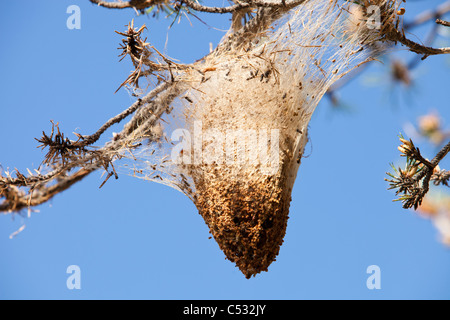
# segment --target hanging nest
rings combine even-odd
[[[188,147],[182,151],[193,156],[179,166],[184,175],[190,177],[195,191],[194,202],[219,246],[229,260],[236,263],[246,277],[265,271],[277,255],[286,231],[291,193],[296,173],[307,138],[307,124],[311,115],[304,107],[305,103],[302,91],[285,83],[286,75],[280,76],[271,61],[259,56],[245,55],[225,58],[222,64],[214,58],[206,63],[214,66],[214,72],[187,93],[186,97],[189,102],[183,108],[188,131],[194,133],[190,151]]]
[[[373,44],[382,37],[378,30],[367,29],[361,15],[349,19],[352,11],[345,7],[339,7],[335,1],[320,0],[307,2],[271,23],[271,28],[254,34],[246,34],[244,45],[234,46],[228,38],[210,55],[186,68],[169,70],[171,77],[177,81],[176,88],[158,97],[158,104],[167,106],[162,111],[155,109],[141,110],[142,124],[159,111],[162,115],[138,135],[134,135],[129,143],[146,140],[142,148],[135,148],[131,157],[126,155],[130,149],[123,148],[121,156],[132,159],[133,174],[174,187],[192,199],[218,245],[228,259],[233,262],[247,278],[267,269],[277,257],[286,232],[292,190],[308,136],[308,124],[319,101],[333,83],[351,70],[374,57],[385,48]]]

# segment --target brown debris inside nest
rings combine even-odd
[[[221,249],[229,260],[235,263],[244,275],[248,278],[268,269],[269,265],[275,260],[283,241],[286,231],[291,195],[291,187],[287,185],[284,173],[279,176],[262,176],[256,180],[245,177],[230,179],[219,178],[205,179],[196,182],[197,192],[196,204],[199,211],[209,228],[211,233]],[[218,172],[214,167],[210,167],[210,172]]]

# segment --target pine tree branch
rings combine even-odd
[[[396,29],[392,29],[391,31],[386,34],[386,38],[391,41],[395,42],[399,42],[404,45],[408,47],[410,51],[419,54],[423,54],[422,60],[426,59],[429,55],[450,54],[450,47],[439,48],[435,48],[427,46],[422,45],[411,40],[407,38],[403,33]]]

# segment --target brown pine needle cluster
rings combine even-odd
[[[170,75],[170,78],[173,82],[174,76],[171,70],[187,68],[185,66],[174,62],[162,54],[155,48],[146,42],[147,38],[142,39],[141,35],[143,31],[147,29],[145,25],[142,25],[138,30],[134,26],[134,20],[127,26],[127,32],[114,31],[118,34],[124,36],[118,49],[122,51],[119,56],[121,62],[125,57],[129,56],[134,67],[134,69],[128,77],[119,87],[116,92],[126,85],[129,85],[135,88],[139,88],[139,81],[141,77],[147,77],[154,76],[158,82],[166,80],[163,72],[168,71]]]
[[[44,149],[48,147],[49,149],[42,164],[47,165],[52,165],[60,163],[64,165],[72,158],[82,156],[87,152],[83,145],[77,143],[82,139],[82,135],[78,135],[78,139],[76,142],[72,141],[65,137],[63,133],[60,132],[59,125],[51,121],[52,125],[52,131],[49,137],[43,130],[43,134],[41,138],[35,138],[38,142],[42,143],[37,147]],[[56,129],[56,135],[55,132],[55,127]]]
[[[138,81],[143,71],[142,69],[144,62],[148,62],[149,58],[151,54],[146,47],[150,44],[145,42],[147,40],[141,38],[141,34],[146,28],[145,24],[140,28],[136,30],[134,27],[134,20],[133,20],[129,25],[126,33],[115,31],[116,33],[125,37],[122,41],[121,47],[117,48],[123,52],[118,56],[121,57],[120,61],[122,61],[126,56],[130,56],[132,62],[135,69],[134,69],[130,75],[119,87],[116,92],[123,86],[127,84],[134,85],[135,87],[139,87]]]

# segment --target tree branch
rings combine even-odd
[[[447,27],[450,27],[450,22],[439,19],[436,19],[436,23]]]
[[[158,100],[158,96],[167,92],[170,94],[172,89],[177,87],[177,83],[163,83],[136,102],[126,110],[108,121],[94,134],[90,136],[85,141],[91,142],[98,138],[112,125],[121,121],[127,116],[139,109],[145,106],[146,111],[135,117],[125,126],[123,130],[101,149],[92,151],[87,150],[85,155],[72,158],[66,163],[59,163],[50,173],[43,175],[39,174],[26,177],[17,171],[17,178],[12,178],[8,172],[6,177],[0,175],[0,198],[3,197],[4,201],[0,203],[0,212],[20,211],[26,207],[39,205],[49,200],[57,194],[66,190],[74,184],[80,181],[92,172],[103,167],[106,171],[112,164],[112,158],[121,147],[129,135],[136,134],[135,130],[140,130],[139,134],[145,134],[142,130],[154,124],[167,108],[167,95],[162,100]],[[68,176],[68,172],[80,166],[78,171]],[[29,188],[29,192],[22,191],[17,187],[24,187]],[[144,118],[142,114],[151,114],[151,117]],[[47,184],[56,179],[56,184],[50,185]],[[136,125],[137,122],[141,122],[140,126]]]
[[[91,0],[89,1],[100,6],[111,9],[117,9],[134,8],[140,10],[142,10],[157,4],[158,4],[165,1],[163,0],[131,0],[126,2],[116,1],[112,2],[100,0]]]
[[[193,0],[180,0],[180,2],[184,4],[188,7],[194,10],[203,12],[223,14],[228,13],[232,13],[239,10],[249,8],[258,8],[263,7],[278,8],[285,7],[292,8],[304,2],[306,0],[297,0],[285,1],[281,0],[278,2],[259,0],[252,0],[245,2],[239,2],[234,5],[226,7],[210,7],[204,6],[198,3]]]
[[[393,201],[402,201],[405,209],[413,208],[417,209],[422,202],[424,196],[428,193],[430,181],[434,181],[435,186],[441,183],[448,186],[449,173],[444,170],[438,170],[438,163],[450,152],[450,141],[438,152],[431,162],[422,157],[420,151],[411,140],[407,140],[400,137],[402,145],[398,148],[402,155],[407,157],[407,164],[405,170],[398,168],[398,170],[392,166],[396,174],[388,173],[392,180],[384,179],[390,183],[390,189],[397,189],[396,195],[402,194],[399,198]]]
[[[422,45],[415,42],[406,38],[404,34],[396,29],[392,29],[386,34],[386,38],[391,41],[395,42],[399,42],[408,47],[410,51],[419,54],[423,54],[422,61],[426,58],[431,55],[448,54],[450,53],[450,47],[440,48],[435,48]]]

